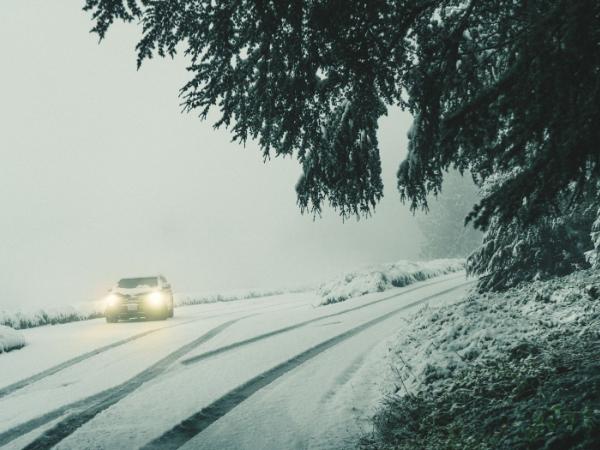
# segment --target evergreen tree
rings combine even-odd
[[[137,46],[139,64],[155,55],[174,55],[180,48],[189,57],[191,79],[181,90],[185,109],[205,118],[210,108],[217,108],[221,115],[215,126],[227,126],[238,142],[256,138],[265,156],[297,154],[304,172],[297,186],[300,209],[318,213],[327,201],[344,215],[369,213],[383,194],[376,124],[390,105],[398,105],[411,112],[416,119],[408,156],[397,173],[400,196],[414,208],[426,207],[429,194],[439,192],[444,171],[452,167],[472,173],[480,183],[496,172],[518,171],[483,199],[470,216],[478,227],[510,225],[517,213],[520,221],[531,222],[545,214],[568,191],[579,199],[600,174],[600,83],[600,3],[596,0],[289,0],[85,0],[85,7],[96,21],[93,29],[102,39],[115,20],[140,21],[144,34]]]
[[[588,261],[594,268],[600,269],[600,209],[598,209],[597,216],[592,228],[591,238],[594,248],[586,254]]]
[[[532,224],[516,216],[508,223],[496,216],[492,218],[483,240],[483,244],[468,257],[467,268],[469,274],[478,276],[478,287],[480,291],[495,290],[503,290],[514,286],[521,282],[544,279],[564,275],[579,269],[589,267],[585,254],[592,246],[589,231],[595,216],[596,192],[591,192],[581,201],[575,205],[570,205],[571,196],[562,196],[559,207],[550,209]],[[505,174],[490,178],[483,188],[488,194],[512,175]]]

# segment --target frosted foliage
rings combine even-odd
[[[464,259],[438,259],[436,260],[419,262],[401,261],[394,263],[368,267],[362,270],[348,273],[321,285],[317,292],[322,298],[322,305],[339,302],[355,297],[375,292],[381,292],[396,287],[400,287],[448,273],[464,270]]]
[[[600,269],[600,208],[599,208],[596,219],[592,227],[591,237],[594,248],[586,253],[586,257],[591,265],[596,269]]]
[[[7,352],[13,350],[18,349],[25,346],[25,341],[22,335],[17,331],[9,327],[0,325],[0,353]]]
[[[407,325],[398,334],[390,346],[392,354],[391,360],[403,382],[398,395],[403,395],[407,392],[414,394],[427,385],[439,386],[452,380],[460,371],[468,370],[478,363],[495,359],[512,351],[525,343],[543,342],[547,339],[566,339],[571,336],[587,332],[594,333],[600,338],[597,322],[600,312],[600,276],[596,270],[580,271],[565,277],[525,284],[503,293],[472,294],[460,303],[438,308],[424,308],[407,321]]]

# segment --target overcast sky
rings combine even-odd
[[[184,60],[152,60],[136,72],[134,48],[138,31],[134,26],[117,25],[100,46],[90,31],[89,15],[81,11],[82,0],[3,0],[0,15],[0,208],[0,307],[67,304],[101,296],[119,277],[163,272],[179,291],[210,291],[252,287],[283,287],[314,283],[347,270],[374,263],[417,258],[420,237],[414,217],[400,201],[395,186],[395,171],[406,153],[406,134],[411,117],[396,110],[379,123],[385,196],[372,219],[342,221],[333,211],[327,210],[321,220],[299,214],[294,187],[300,172],[296,159],[275,159],[265,164],[256,146],[232,144],[227,130],[217,131],[191,114],[182,114],[177,94],[187,77]]]

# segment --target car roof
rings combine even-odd
[[[161,278],[166,279],[166,277],[164,275],[160,274],[151,274],[153,275],[135,276],[130,276],[121,278],[118,280],[129,280],[133,279],[150,278]]]

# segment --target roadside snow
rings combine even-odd
[[[348,273],[321,285],[318,290],[318,294],[322,297],[321,306],[342,301],[369,293],[380,292],[396,287],[400,287],[448,273],[464,270],[464,259],[438,259],[436,260],[419,262],[399,261],[395,263],[369,267],[363,270]]]
[[[103,307],[102,302],[87,302],[72,306],[60,306],[47,308],[27,309],[17,309],[9,311],[5,310],[0,310],[0,325],[4,325],[16,329],[20,329],[36,327],[46,325],[50,325],[93,319],[103,316]]]
[[[546,341],[579,336],[587,332],[596,333],[600,338],[600,275],[597,271],[589,270],[575,273],[565,277],[525,284],[503,293],[472,294],[459,304],[437,308],[423,308],[410,319],[407,326],[391,342],[392,377],[399,383],[397,395],[414,394],[422,387],[428,385],[435,387],[438,382],[447,381],[462,370],[476,363],[492,360],[532,344],[542,344]]]
[[[0,354],[12,350],[21,348],[25,346],[25,340],[21,334],[17,331],[12,328],[5,326],[0,325]]]
[[[105,303],[103,299],[98,301],[82,302],[77,304],[52,307],[8,310],[0,310],[0,324],[16,329],[20,329],[74,322],[99,318],[104,316]],[[284,294],[305,292],[309,289],[301,289],[243,289],[212,293],[174,293],[175,307],[223,302],[254,299]]]
[[[312,289],[306,288],[298,288],[294,289],[240,289],[227,291],[215,292],[178,293],[174,294],[174,298],[175,306],[184,306],[222,302],[226,302],[242,300],[247,300],[259,298],[286,294],[307,292]]]

